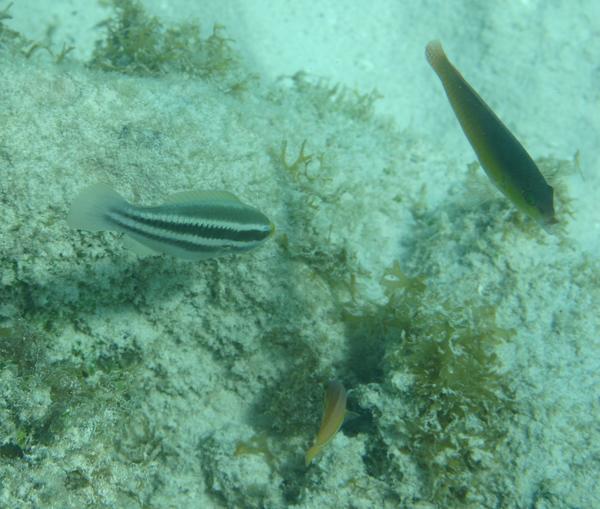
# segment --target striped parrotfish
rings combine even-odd
[[[169,197],[164,204],[155,206],[141,206],[130,204],[107,184],[97,184],[83,190],[73,202],[67,221],[72,228],[95,231],[112,230],[126,234],[127,244],[137,253],[143,255],[154,255],[162,253],[185,259],[197,260],[250,250],[260,245],[274,233],[274,225],[262,212],[242,202],[233,194],[223,191],[190,191],[177,193]]]
[[[426,58],[440,79],[450,103],[463,130],[487,175],[502,193],[520,210],[544,226],[556,223],[553,201],[553,189],[546,181],[535,163],[522,145],[464,78],[448,59],[439,41],[431,41],[426,48]]]

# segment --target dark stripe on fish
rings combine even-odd
[[[170,233],[191,235],[203,239],[225,240],[239,242],[252,242],[264,240],[270,235],[271,231],[267,218],[256,213],[251,215],[257,216],[254,221],[248,221],[244,218],[241,222],[236,218],[227,217],[225,213],[220,217],[208,216],[205,209],[198,207],[189,207],[190,210],[165,210],[161,208],[153,210],[149,209],[138,210],[134,209],[128,210],[114,210],[109,219],[122,227],[129,227],[129,225],[117,220],[115,216],[121,216],[142,225],[164,230],[166,235]],[[154,213],[179,217],[188,222],[175,222],[162,219],[137,215],[141,212],[150,215]],[[266,224],[262,228],[244,229],[235,229],[235,223],[246,225],[255,225]],[[233,223],[227,226],[211,224],[220,221]],[[250,215],[245,209],[243,214]],[[220,212],[229,212],[221,208]]]

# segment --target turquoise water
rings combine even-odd
[[[70,3],[0,5],[0,194],[4,216],[0,234],[0,508],[141,507],[584,508],[598,506],[599,280],[596,203],[598,122],[596,3],[509,2],[501,7],[479,2],[380,3],[366,8],[351,1],[343,7],[305,2],[211,4],[117,2],[74,10]],[[121,232],[72,230],[65,219],[79,191],[98,182],[107,183],[132,204],[161,206],[174,192],[223,189],[265,214],[277,227],[273,236],[255,250],[192,262],[175,257],[131,252]],[[425,44],[438,37],[455,65],[526,148],[554,189],[555,227],[546,229],[520,211],[488,179],[460,129],[439,82],[424,58]],[[319,451],[306,466],[306,453],[315,442]],[[248,218],[234,214],[234,231]],[[166,218],[170,236],[182,231]]]

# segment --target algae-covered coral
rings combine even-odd
[[[270,85],[245,80],[246,94],[232,94],[239,77],[249,76],[234,47],[217,28],[215,54],[191,25],[171,27],[146,13],[137,2],[118,1],[109,21],[99,27],[100,40],[88,68],[67,55],[67,69],[42,52],[27,57],[20,48],[2,45],[0,132],[1,196],[5,215],[0,262],[0,373],[3,389],[0,426],[0,505],[11,507],[388,507],[460,507],[589,506],[593,496],[594,414],[576,411],[583,399],[558,397],[558,384],[594,390],[592,355],[599,268],[565,239],[532,229],[502,199],[472,200],[474,184],[434,146],[378,117],[372,109],[376,94],[359,94],[303,74]],[[226,189],[264,209],[277,225],[276,241],[249,256],[192,264],[166,257],[138,258],[124,249],[114,234],[72,232],[64,221],[70,202],[82,186],[104,180],[137,203],[159,202],[166,194],[191,188]],[[354,415],[307,470],[303,457],[321,417],[323,383],[338,378],[348,389],[348,409]],[[426,200],[440,175],[454,182],[437,201]],[[554,477],[538,466],[562,452]],[[562,371],[579,373],[570,382]]]

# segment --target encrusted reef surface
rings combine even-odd
[[[599,498],[600,448],[598,381],[600,266],[568,234],[578,210],[567,185],[557,185],[561,228],[549,234],[518,213],[491,185],[478,167],[462,168],[446,158],[444,152],[372,113],[376,97],[300,73],[274,84],[264,83],[243,63],[221,28],[200,39],[196,25],[168,27],[130,0],[115,0],[111,16],[89,62],[70,60],[68,46],[59,51],[28,40],[8,27],[8,10],[0,14],[0,192],[3,218],[0,234],[0,508],[296,507],[300,508],[593,507]],[[191,189],[226,189],[265,212],[278,227],[274,238],[258,250],[244,255],[192,263],[163,256],[140,258],[125,249],[118,233],[71,231],[64,222],[71,200],[82,187],[105,181],[135,203],[161,203],[170,192]],[[349,418],[335,438],[308,468],[303,459],[320,422],[324,385],[331,379],[341,380],[348,391]],[[539,160],[541,170],[565,175],[576,170],[576,161]]]

